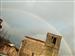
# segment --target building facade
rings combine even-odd
[[[22,56],[41,56],[39,55],[44,56],[45,54],[44,55],[45,52],[44,51],[45,47],[44,49],[45,45],[45,42],[40,40],[39,40],[26,36],[25,40],[22,41],[22,45],[20,49],[19,55]]]
[[[58,56],[59,48],[60,48],[61,36],[50,33],[47,33],[47,37],[46,41],[42,41],[37,39],[35,39],[31,37],[26,36],[24,40],[22,42],[19,53],[19,56]]]

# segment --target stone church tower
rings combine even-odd
[[[46,46],[46,56],[58,56],[59,49],[60,47],[61,39],[62,37],[61,36],[50,33],[47,33]]]

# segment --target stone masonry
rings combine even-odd
[[[25,36],[25,38],[22,42],[19,52],[19,56],[58,56],[60,45],[61,40],[61,36],[50,33],[47,33],[47,37],[46,41],[42,41],[37,39],[35,39],[31,37]]]

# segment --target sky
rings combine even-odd
[[[1,10],[0,8],[0,16],[3,18],[4,22],[5,27],[4,25],[4,27],[7,32],[8,31],[8,32],[11,37],[10,39],[14,41],[11,42],[15,42],[18,45],[23,38],[24,35],[28,35],[37,37],[38,39],[45,40],[46,36],[47,31],[48,32],[51,32],[57,34],[62,35],[64,40],[66,41],[62,41],[61,45],[62,47],[61,46],[61,51],[60,51],[63,56],[69,55],[71,56],[71,52],[74,56],[75,54],[75,48],[74,50],[75,45],[74,45],[75,43],[74,38],[75,40],[74,33],[74,5],[72,1],[73,0],[64,0],[66,1],[59,0],[61,1],[57,0],[58,1],[52,0],[48,0],[50,1],[44,0],[44,3],[43,1],[42,3],[43,0],[40,1],[42,2],[39,1],[38,3],[37,0],[32,0],[32,3],[31,0],[27,0],[27,2],[26,2],[23,0],[12,0],[14,1],[10,0],[11,1],[7,0],[2,0],[0,3],[1,3],[0,6]],[[8,30],[10,30],[9,32]],[[63,52],[62,50],[63,48]]]
[[[72,0],[1,0],[4,1],[74,1]]]

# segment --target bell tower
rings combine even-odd
[[[61,39],[62,37],[61,36],[50,33],[47,33],[46,46],[46,51],[47,49],[46,54],[46,56],[58,56],[58,52],[60,47]],[[49,51],[49,52],[48,53],[48,51]]]

